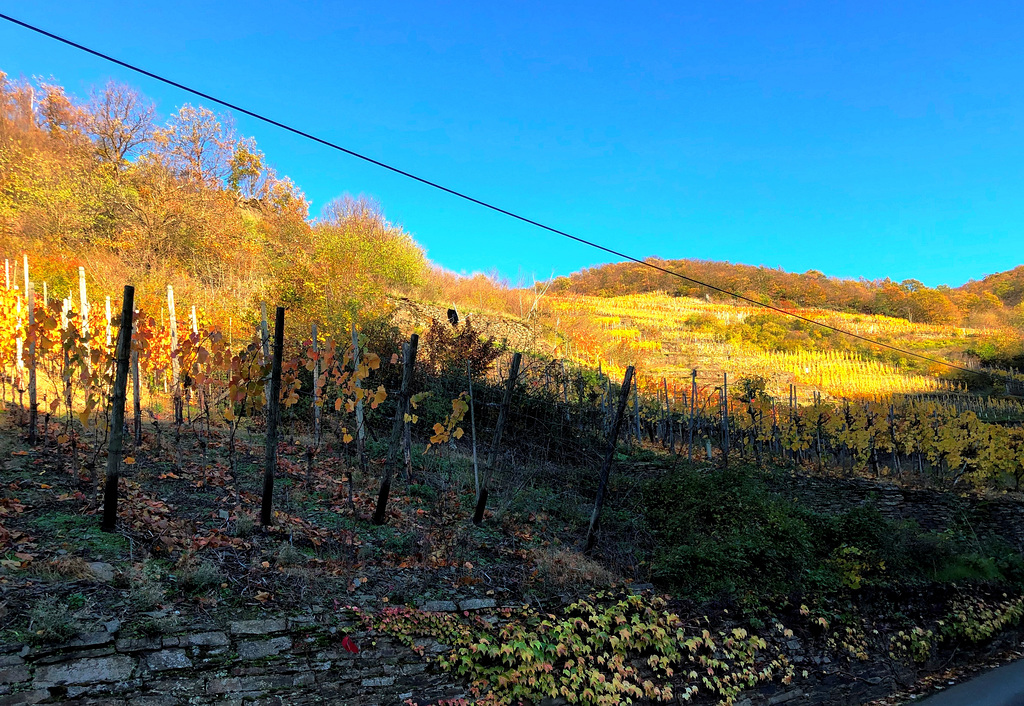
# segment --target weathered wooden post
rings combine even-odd
[[[64,400],[69,420],[72,413],[72,376],[70,373],[70,358],[68,349],[64,344],[63,337],[69,326],[69,314],[71,310],[71,298],[65,298],[62,303],[61,314],[63,365],[62,371],[64,376]]]
[[[314,355],[313,382],[312,392],[314,429],[313,448],[319,448],[321,432],[321,409],[319,397],[320,362],[319,357],[318,330],[317,325],[314,321],[311,326],[312,344],[312,350]]]
[[[90,351],[89,310],[84,266],[79,266],[80,322],[80,333],[86,349],[86,357],[87,369],[91,375],[92,369]]]
[[[723,459],[723,463],[727,468],[730,446],[729,418],[728,399],[728,379],[727,372],[723,372],[722,403]]]
[[[412,385],[414,368],[418,346],[418,334],[412,334],[404,355],[403,372],[400,395],[396,403],[396,412],[390,439],[387,458],[383,472],[376,506],[372,521],[376,525],[383,525],[386,520],[386,508],[392,480],[393,471],[402,443],[403,432],[405,423],[404,419]]]
[[[633,385],[633,398],[635,429],[635,436],[638,445],[642,444],[642,436],[640,416],[639,396],[638,389],[639,382],[637,375]]]
[[[663,384],[666,408],[666,434],[670,453],[673,453],[675,449],[675,443],[674,430],[672,418],[672,407],[667,385],[667,379],[663,377]]]
[[[112,341],[112,329],[111,325],[112,317],[110,296],[108,294],[105,298],[105,306],[106,334],[105,338],[107,347],[110,348]]]
[[[122,310],[122,315],[117,342],[115,380],[112,399],[111,422],[103,505],[103,513],[101,529],[106,532],[114,532],[117,515],[117,491],[123,444],[123,434],[128,372],[134,309],[134,287],[125,285]]]
[[[183,405],[180,376],[180,362],[178,350],[178,337],[174,294],[172,285],[168,285],[167,290],[169,321],[169,330],[171,350],[170,352],[172,368],[172,389],[175,419],[175,423],[179,425],[183,423]]]
[[[140,378],[139,359],[139,351],[133,348],[131,352],[131,371],[133,390],[133,440],[136,447],[141,446],[142,438],[141,390]],[[137,323],[133,322],[133,334],[137,329]]]
[[[412,482],[411,428],[411,400],[407,399],[404,404],[402,428],[402,449],[404,477],[407,482]],[[403,346],[403,361],[406,350],[409,344],[405,343]],[[454,439],[449,438],[450,445],[454,450]]]
[[[487,500],[489,479],[496,463],[501,439],[508,415],[515,386],[521,363],[522,355],[519,351],[513,354],[509,376],[500,409],[491,445],[486,462],[486,469],[483,480],[478,490],[473,518],[473,522],[478,525],[482,522]]]
[[[609,447],[601,471],[600,480],[594,507],[584,544],[584,552],[591,552],[596,541],[596,532],[605,495],[617,444],[618,437],[629,396],[635,368],[631,365],[627,367],[609,439]]]
[[[266,365],[267,361],[271,359],[270,350],[270,342],[267,317],[266,312],[266,302],[260,302],[261,320],[261,341],[263,357],[263,364]],[[267,412],[269,405],[269,398],[265,398],[264,412]],[[265,389],[269,388],[269,378],[265,382]]]
[[[477,450],[475,430],[475,409],[472,379],[471,363],[467,358],[467,381],[469,393],[469,405],[471,421],[471,431],[472,453],[476,496],[479,497],[480,489],[480,478],[477,460]]]
[[[270,388],[267,397],[267,408],[268,412],[267,423],[264,478],[261,511],[261,525],[268,526],[272,524],[272,513],[274,478],[276,470],[278,437],[279,407],[283,352],[284,322],[285,309],[279,306],[276,310],[272,367],[270,377]]]
[[[364,415],[363,398],[357,394],[356,411],[357,432],[356,436],[357,450],[360,462],[360,468],[364,475],[368,472],[368,461],[365,449],[365,440],[366,432],[364,424]],[[355,321],[353,316],[351,328],[353,347],[353,370],[358,372],[360,361],[358,335],[356,329]],[[358,391],[362,386],[361,381],[357,379],[355,384]],[[350,476],[350,493],[352,488],[351,475]]]
[[[697,372],[696,368],[691,370],[691,385],[690,408],[688,435],[688,461],[693,462],[693,442],[695,418],[695,411],[697,395],[697,384],[696,380]]]
[[[29,349],[29,381],[28,385],[29,399],[29,443],[34,446],[37,441],[37,422],[38,418],[37,397],[37,367],[36,363],[37,341],[38,334],[35,328],[35,304],[34,287],[30,281],[26,286],[28,313],[28,328],[27,337]]]

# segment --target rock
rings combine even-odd
[[[28,680],[31,675],[30,671],[27,665],[20,665],[6,668],[0,670],[0,684],[9,684],[21,682]]]
[[[50,685],[85,684],[123,681],[130,677],[136,665],[135,660],[125,655],[114,655],[105,657],[81,659],[59,664],[43,666],[37,670],[33,684],[37,686]]]
[[[101,647],[93,649],[82,650],[66,653],[56,653],[41,657],[34,661],[35,666],[53,664],[67,662],[76,659],[80,659],[98,657],[114,654],[115,651],[113,647]]]
[[[241,659],[261,659],[277,655],[286,650],[290,649],[292,645],[291,639],[287,637],[277,637],[269,640],[257,641],[243,641],[238,644],[238,654]]]
[[[459,604],[460,609],[464,611],[488,609],[496,607],[496,600],[487,598],[489,599],[469,599],[461,601]]]
[[[283,618],[277,619],[251,620],[233,621],[230,626],[231,633],[237,635],[265,635],[287,631],[287,620]]]
[[[224,632],[214,631],[195,634],[187,636],[188,645],[199,646],[224,646],[229,644],[229,640],[227,636]]]
[[[145,659],[148,667],[151,671],[157,672],[191,668],[193,664],[186,654],[183,649],[171,649],[155,652],[147,655]]]
[[[103,624],[105,628],[108,633],[114,634],[120,631],[121,621],[117,619],[113,619],[109,621],[107,621]]]
[[[259,692],[277,688],[282,688],[292,686],[293,680],[292,676],[283,675],[279,676],[245,677],[231,677],[210,679],[206,689],[208,694],[232,694],[240,692]]]
[[[50,698],[50,692],[46,689],[21,692],[6,696],[0,697],[0,706],[19,706],[39,703]]]
[[[377,677],[375,678],[369,678],[361,680],[361,687],[384,687],[393,685],[395,681],[395,677]]]
[[[127,653],[160,649],[162,642],[160,638],[152,637],[132,639],[126,638],[117,640],[115,645],[118,652]]]
[[[108,563],[100,561],[94,561],[87,564],[90,571],[97,580],[107,583],[110,583],[114,581],[116,571],[114,566]]]
[[[422,610],[429,612],[456,612],[458,609],[454,601],[426,601],[421,607]]]
[[[779,693],[772,697],[767,702],[769,706],[773,706],[776,704],[781,704],[792,700],[798,698],[803,695],[802,690],[796,688],[796,690]]]

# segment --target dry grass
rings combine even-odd
[[[576,551],[557,547],[549,547],[533,553],[533,559],[540,579],[549,584],[564,588],[575,589],[587,587],[592,588],[600,588],[609,587],[616,583],[616,576],[599,563]]]
[[[80,557],[72,555],[65,555],[50,561],[30,564],[29,572],[39,578],[49,581],[71,581],[89,578],[93,578],[94,574],[90,569],[87,562]]]

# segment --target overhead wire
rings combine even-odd
[[[748,303],[897,353],[971,374],[986,376],[994,380],[1003,380],[992,373],[973,369],[902,348],[849,331],[693,278],[648,261],[569,233],[430,180],[261,114],[145,69],[3,13],[0,18],[19,26],[132,71],[309,140],[479,206],[606,253]]]

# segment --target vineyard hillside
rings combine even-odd
[[[688,387],[693,369],[702,384],[720,384],[724,372],[736,381],[746,378],[762,379],[771,394],[783,397],[791,384],[796,384],[800,401],[811,401],[816,392],[832,398],[886,397],[896,395],[966,391],[971,386],[988,384],[982,376],[974,376],[919,358],[752,305],[739,305],[693,297],[656,292],[613,296],[561,294],[548,297],[545,310],[554,337],[564,355],[585,365],[600,366],[614,376],[628,364],[636,363],[650,385],[659,385],[662,377],[671,385]],[[1021,344],[1020,329],[996,323],[986,327],[963,324],[914,323],[905,318],[813,308],[793,308],[789,310],[801,317],[936,360],[948,360],[962,367],[981,369],[1004,354],[1011,360]]]

